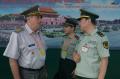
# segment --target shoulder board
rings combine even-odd
[[[79,36],[75,35],[75,37],[78,41],[79,40]]]
[[[97,33],[100,37],[104,37],[105,36],[104,33],[98,31]]]
[[[69,37],[67,35],[63,35],[63,37]]]
[[[21,27],[17,28],[16,27],[15,32],[18,33],[23,31],[25,30]]]

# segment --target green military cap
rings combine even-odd
[[[64,27],[73,26],[71,27],[76,27],[77,24],[78,26],[77,20],[73,18],[66,18],[66,20],[64,24]]]
[[[80,18],[76,19],[78,20],[81,20],[83,18],[87,18],[96,19],[100,17],[98,15],[88,11],[83,9],[80,9],[81,14]]]
[[[34,6],[28,9],[21,13],[21,15],[28,16],[41,16],[41,14],[39,10],[39,5],[35,5],[37,6]]]

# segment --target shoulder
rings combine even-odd
[[[103,47],[107,49],[109,48],[109,41],[106,35],[102,32],[97,32],[97,43],[99,44],[103,44]]]
[[[107,39],[106,33],[105,35],[103,32],[98,31],[97,30],[96,35],[99,39]]]
[[[97,40],[100,41],[104,43],[108,42],[108,39],[106,35],[102,32],[97,32]]]
[[[20,34],[21,33],[25,30],[24,29],[20,27],[21,28],[16,28],[12,33],[10,37],[14,39],[15,39],[19,38]]]
[[[108,39],[106,35],[102,32],[96,32],[96,38],[98,42],[102,42],[107,41],[108,43]]]
[[[17,33],[23,32],[24,30],[24,28],[23,27],[20,27],[16,28],[14,32]]]

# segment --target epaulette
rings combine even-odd
[[[64,39],[65,38],[69,37],[67,35],[63,35]]]
[[[18,28],[16,28],[15,31],[17,33],[19,33],[25,30],[21,27]]]
[[[77,35],[75,35],[75,37],[78,41],[79,40],[79,36]]]
[[[103,33],[99,31],[97,33],[100,37],[104,37],[105,36],[104,33]]]

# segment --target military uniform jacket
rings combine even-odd
[[[90,34],[85,34],[82,36],[81,37],[80,41],[77,47],[76,48],[77,52],[80,54],[81,58],[81,59],[79,63],[77,63],[76,71],[76,75],[88,78],[94,78],[96,79],[98,77],[100,65],[101,58],[106,57],[110,56],[109,55],[109,49],[108,40],[106,36],[101,32],[98,32],[97,29],[95,30]]]
[[[10,40],[6,49],[4,53],[4,56],[18,60],[19,67],[20,66],[26,68],[39,69],[45,64],[45,60],[46,54],[45,49],[46,51],[46,46],[44,41],[43,36],[40,31],[38,34],[40,38],[37,38],[41,40],[44,46],[42,46],[44,47],[40,49],[37,47],[35,42],[31,35],[32,31],[28,26],[27,24],[24,26],[25,28],[20,29],[14,32],[12,32],[10,39]],[[41,54],[41,50],[42,52],[44,54]]]
[[[64,59],[65,58],[73,60],[73,54],[75,51],[76,45],[78,44],[79,40],[79,36],[75,35],[75,39],[74,40],[67,36],[64,36],[63,43],[62,44],[62,48],[61,57]]]

